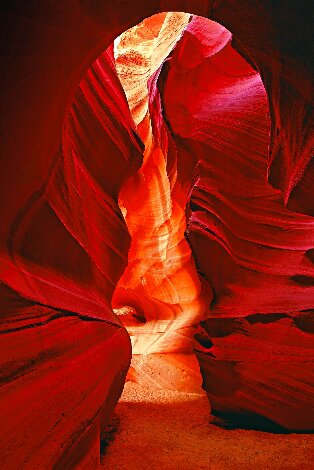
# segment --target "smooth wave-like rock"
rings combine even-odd
[[[146,0],[88,2],[84,0],[23,2],[1,2],[2,68],[1,72],[0,297],[1,329],[1,433],[0,460],[2,468],[99,468],[100,435],[119,398],[131,358],[129,331],[136,353],[129,376],[163,387],[183,388],[197,383],[197,368],[190,352],[197,323],[195,349],[214,414],[238,424],[303,431],[313,429],[313,249],[313,107],[314,85],[313,32],[314,6],[305,0],[294,2]],[[157,12],[160,20],[151,19],[136,38],[148,46],[134,54],[114,57],[114,39]],[[135,75],[136,57],[142,62],[140,82]],[[214,23],[189,14],[211,18]]]
[[[260,76],[234,49],[230,36],[222,32],[223,28],[196,17],[186,29],[170,60],[162,85],[165,114],[173,132],[179,159],[182,153],[186,159],[191,153],[197,162],[191,184],[188,217],[187,233],[198,269],[210,284],[214,297],[201,328],[196,337],[201,343],[195,348],[213,411],[236,416],[239,423],[241,417],[255,413],[289,429],[311,429],[313,421],[313,378],[312,311],[314,303],[313,278],[313,265],[307,254],[313,244],[313,218],[285,208],[281,193],[267,182],[269,123],[267,98]],[[244,327],[254,315],[258,316],[253,328]],[[296,319],[305,317],[304,311],[308,322],[302,329]],[[220,48],[215,46],[220,38]],[[195,58],[193,63],[189,60],[191,56]]]
[[[6,468],[73,468],[75,464],[96,469],[100,463],[100,437],[112,413],[122,391],[131,356],[130,338],[112,310],[111,299],[117,283],[127,263],[127,255],[130,244],[130,237],[118,204],[118,195],[122,184],[141,164],[143,146],[136,132],[122,87],[115,71],[112,46],[93,65],[84,77],[64,123],[62,148],[57,153],[41,185],[17,214],[9,234],[7,245],[8,251],[1,261],[2,281],[0,285],[1,307],[1,364],[2,376],[1,403],[1,467]]]
[[[126,32],[117,41],[115,56],[118,75],[124,88],[137,130],[145,145],[142,165],[139,171],[125,183],[119,195],[119,200],[132,240],[128,258],[128,265],[118,284],[113,301],[115,309],[131,336],[133,356],[131,377],[139,382],[151,380],[155,386],[165,387],[166,382],[171,389],[186,388],[193,391],[199,389],[200,383],[196,362],[191,356],[193,332],[201,318],[209,300],[198,277],[190,248],[185,238],[186,222],[185,212],[186,198],[181,183],[177,177],[177,154],[171,135],[163,119],[160,98],[156,84],[160,68],[180,38],[190,19],[190,14],[170,13],[155,16]],[[185,380],[172,380],[178,368],[186,374]],[[134,313],[126,315],[125,306],[133,309]],[[191,367],[193,363],[196,370],[191,374]]]

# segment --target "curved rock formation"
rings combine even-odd
[[[116,50],[117,71],[126,94],[131,112],[139,134],[145,145],[144,158],[140,171],[123,186],[119,198],[132,241],[128,257],[128,266],[119,282],[113,301],[115,312],[119,314],[131,337],[133,354],[132,377],[138,381],[146,383],[151,381],[155,386],[179,389],[200,390],[199,373],[192,350],[193,333],[205,310],[209,300],[202,288],[195,267],[190,248],[184,236],[186,228],[185,208],[186,204],[186,189],[178,178],[177,153],[171,134],[163,121],[160,97],[156,85],[160,68],[179,39],[190,20],[190,14],[170,13],[154,16],[121,35]]]
[[[110,416],[122,391],[131,356],[130,338],[111,309],[111,299],[116,285],[126,265],[130,239],[118,202],[118,195],[122,184],[139,166],[142,160],[142,144],[136,134],[125,96],[115,70],[112,46],[96,61],[83,78],[64,125],[62,148],[58,151],[42,184],[26,202],[15,217],[7,241],[7,254],[3,256],[1,263],[2,281],[0,285],[2,322],[1,363],[3,387],[1,391],[1,417],[4,424],[1,428],[1,465],[5,468],[72,468],[76,463],[90,469],[98,466],[100,455],[100,435]],[[107,167],[103,172],[104,159]]]
[[[199,343],[196,349],[213,412],[241,422],[247,421],[259,423],[259,415],[289,429],[311,429],[313,425],[313,340],[311,323],[314,295],[312,288],[313,265],[307,254],[313,243],[313,218],[285,208],[280,192],[274,189],[267,181],[269,121],[267,99],[260,76],[234,49],[222,27],[197,17],[188,26],[169,63],[168,69],[163,78],[163,101],[167,118],[173,132],[179,160],[182,154],[185,160],[192,154],[198,160],[191,186],[187,232],[198,268],[212,287],[214,298],[196,337]],[[261,420],[264,427],[269,424]]]
[[[314,7],[306,1],[233,1],[146,1],[88,2],[84,0],[23,2],[18,1],[1,3],[1,25],[4,65],[1,75],[1,170],[0,278],[2,387],[1,392],[1,441],[0,460],[2,468],[98,468],[100,434],[119,398],[131,358],[130,340],[122,321],[130,332],[135,354],[132,376],[135,381],[145,376],[159,387],[193,387],[198,380],[191,353],[193,335],[199,321],[195,349],[213,412],[236,423],[267,428],[278,426],[297,431],[313,430],[313,310],[314,306],[312,173],[313,133],[314,61],[312,52]],[[114,50],[113,39],[157,12],[162,15],[137,26],[135,38],[126,32]],[[189,14],[211,18],[215,23]]]
[[[196,337],[199,343],[196,349],[213,412],[243,423],[256,421],[256,425],[274,427],[272,422],[290,429],[311,429],[313,414],[309,411],[313,402],[313,388],[307,382],[313,383],[313,355],[311,330],[303,325],[310,321],[313,298],[310,281],[305,294],[304,285],[313,273],[311,261],[301,262],[310,246],[313,229],[313,218],[286,210],[279,190],[274,189],[267,181],[269,129],[268,105],[265,90],[258,72],[234,50],[231,34],[221,26],[205,19],[195,17],[188,25],[163,69],[159,82],[160,98],[156,89],[156,75],[148,88],[153,132],[145,131],[146,150],[142,170],[124,186],[119,198],[124,199],[125,215],[132,238],[128,267],[121,280],[115,297],[120,306],[129,305],[134,309],[125,322],[133,340],[133,353],[144,355],[135,363],[142,373],[147,354],[184,351],[185,337],[190,338],[183,312],[192,327],[207,310]],[[180,265],[173,265],[173,251],[165,251],[162,259],[156,255],[165,247],[163,234],[158,228],[166,221],[170,244],[174,226],[176,237],[181,236],[177,226],[170,224],[177,220],[171,209],[180,206],[182,215],[187,202],[189,203],[187,236],[191,244],[198,269],[212,288],[215,297],[208,310],[199,304],[198,315],[193,316],[192,303],[185,305],[182,295],[176,300],[182,312],[177,316],[172,306],[174,302],[163,282],[168,278],[174,288],[178,278],[185,296],[193,291],[193,283],[188,283],[189,277],[186,264],[176,257]],[[148,47],[143,33],[139,39],[137,29],[133,29],[122,36],[129,49],[118,57],[118,70],[136,120],[145,93],[140,93],[138,58],[156,49]],[[163,111],[170,127],[176,155],[175,163],[165,173],[167,152],[172,156],[174,151],[165,144],[169,141],[169,129],[162,120]],[[156,359],[144,376],[151,375],[154,383],[165,386],[164,371],[160,366],[156,380]],[[163,159],[153,160],[156,143],[165,130]],[[137,122],[140,132],[147,115],[147,110]],[[303,415],[291,413],[291,407],[303,410]],[[187,334],[179,337],[176,322]],[[257,367],[263,379],[263,389],[256,373]],[[276,380],[283,385],[276,390],[272,384]],[[134,100],[134,88],[141,98]],[[159,35],[159,40],[163,51],[163,38]],[[136,317],[142,325],[136,327]],[[252,348],[258,348],[258,352],[251,353]]]

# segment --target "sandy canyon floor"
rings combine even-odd
[[[314,470],[314,435],[306,434],[276,434],[247,430],[225,430],[211,423],[210,410],[206,396],[202,395],[147,388],[131,382],[127,382],[111,423],[104,437],[102,445],[102,467],[107,470],[218,470],[265,470],[269,469],[284,470]]]

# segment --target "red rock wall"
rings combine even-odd
[[[76,464],[88,468],[98,468],[100,461],[100,435],[112,413],[122,391],[131,356],[130,338],[112,310],[111,299],[117,283],[126,265],[130,239],[118,202],[118,196],[122,183],[140,166],[142,159],[142,144],[136,134],[125,96],[115,71],[112,46],[92,66],[83,79],[64,123],[61,145],[43,174],[40,186],[33,186],[33,193],[20,208],[10,227],[1,261],[1,365],[3,386],[1,390],[1,467],[6,468],[73,468]],[[23,191],[29,183],[27,169],[24,175],[26,185],[16,186]],[[39,165],[33,171],[39,179]],[[12,197],[21,196],[18,188]]]
[[[1,465],[5,468],[97,468],[99,464],[99,435],[120,394],[131,355],[129,337],[111,308],[111,298],[126,264],[131,240],[117,200],[125,181],[139,169],[144,154],[114,67],[111,48],[89,69],[92,63],[123,31],[159,11],[182,11],[209,17],[224,25],[233,35],[233,44],[220,27],[208,37],[221,36],[213,45],[197,22],[192,22],[168,64],[163,68],[158,84],[163,112],[177,153],[177,179],[182,187],[190,187],[187,215],[187,234],[197,268],[213,289],[214,297],[197,336],[196,348],[209,398],[216,413],[231,416],[257,415],[289,429],[306,430],[313,428],[313,391],[312,312],[314,300],[313,284],[313,193],[312,176],[314,68],[312,49],[314,9],[307,1],[199,1],[127,2],[48,1],[28,2],[18,1],[1,3],[1,33],[3,65],[1,73],[1,118],[0,251],[1,359],[3,378],[1,392]],[[152,84],[150,110],[155,138],[158,142],[158,97]],[[236,52],[235,48],[258,70],[266,90],[258,76]],[[79,82],[88,68],[77,94]]]
[[[164,111],[174,136],[179,161],[193,155],[197,163],[191,185],[188,215],[187,233],[198,269],[210,284],[214,297],[196,336],[199,344],[195,347],[213,412],[238,422],[255,422],[259,425],[259,415],[284,427],[292,429],[311,429],[313,421],[313,325],[313,264],[309,257],[313,236],[313,217],[294,212],[284,206],[281,192],[273,188],[267,180],[269,132],[270,126],[266,93],[259,74],[234,50],[231,39],[219,25],[195,18],[187,28],[169,63],[162,80]],[[271,424],[261,420],[264,427]]]

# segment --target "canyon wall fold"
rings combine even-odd
[[[231,38],[221,26],[196,17],[186,29],[164,71],[162,83],[164,111],[171,128],[178,153],[178,160],[194,155],[196,163],[190,191],[187,233],[198,269],[210,284],[213,292],[213,299],[196,336],[199,344],[195,348],[213,412],[239,423],[261,421],[264,428],[272,422],[290,429],[311,429],[313,425],[313,305],[314,293],[312,289],[313,265],[310,255],[313,241],[313,218],[285,208],[281,192],[273,188],[267,180],[269,132],[270,126],[267,97],[259,74],[235,50]]]
[[[8,237],[7,245],[8,251],[1,262],[1,363],[2,367],[1,414],[3,425],[1,429],[1,465],[6,468],[72,468],[76,464],[96,469],[100,463],[100,437],[122,391],[131,356],[131,346],[128,334],[112,311],[111,300],[117,282],[126,266],[130,237],[118,204],[118,196],[122,183],[141,165],[143,145],[136,134],[125,96],[114,67],[112,46],[96,61],[82,80],[64,125],[62,146],[55,156],[43,182],[17,214]]]
[[[117,72],[124,88],[137,130],[145,145],[143,164],[138,173],[128,180],[121,190],[119,199],[132,241],[128,257],[128,265],[118,284],[113,301],[115,312],[119,315],[131,336],[133,353],[132,368],[132,377],[139,381],[173,389],[199,390],[200,384],[198,368],[192,350],[192,340],[195,328],[203,317],[203,313],[209,300],[198,278],[190,248],[185,238],[186,223],[185,210],[186,202],[185,189],[178,178],[176,146],[163,119],[160,96],[156,86],[161,66],[180,38],[190,19],[190,15],[182,13],[169,13],[155,16],[126,32],[119,39],[115,52]]]
[[[213,413],[235,425],[302,431],[313,430],[314,415],[313,324],[314,295],[313,126],[314,77],[313,34],[314,6],[305,1],[147,1],[88,2],[84,0],[23,2],[19,0],[1,3],[1,77],[0,290],[1,432],[0,463],[4,468],[100,468],[100,436],[119,398],[131,359],[131,341],[135,355],[128,378],[166,388],[198,390],[198,366],[192,352],[193,344]],[[126,31],[139,24],[131,34]]]

